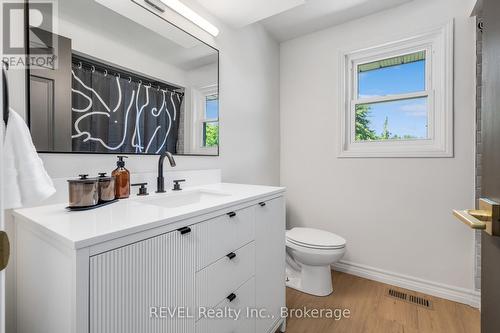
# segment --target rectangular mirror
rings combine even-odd
[[[30,25],[28,29],[31,55],[37,54],[44,47],[55,56],[53,62],[43,62],[32,65],[29,71],[29,106],[28,119],[34,143],[39,152],[56,153],[159,154],[166,151],[179,155],[219,155],[219,52],[215,49],[161,18],[162,9],[151,6],[151,0],[66,0],[57,2],[57,8],[47,9],[37,7],[35,2],[30,3]],[[37,11],[51,10],[54,18],[51,28],[37,22]]]

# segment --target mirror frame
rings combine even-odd
[[[174,156],[185,156],[208,157],[219,157],[221,149],[220,148],[221,119],[220,104],[220,50],[169,21],[166,20],[150,9],[139,5],[143,9],[160,18],[167,24],[169,24],[209,47],[217,53],[217,92],[219,103],[218,116],[219,128],[218,132],[219,136],[219,143],[217,146],[217,154],[174,154]],[[143,153],[139,154],[133,153],[123,153],[117,152],[113,153],[95,152],[73,152],[51,151],[37,151],[38,154],[50,154],[101,155],[113,155],[120,154],[130,156],[158,156],[161,154],[151,153]],[[30,100],[31,96],[30,87],[30,78],[31,72],[30,65],[27,65],[25,71],[25,85],[26,97],[25,95],[26,117],[25,121],[31,131],[31,119]],[[30,56],[30,49],[29,36],[30,32],[29,17],[30,0],[25,0],[24,13],[24,31],[25,53],[28,60]],[[135,73],[148,77],[149,75],[138,72]]]

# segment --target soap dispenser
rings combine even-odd
[[[117,199],[124,199],[130,197],[130,173],[125,167],[124,158],[129,158],[126,156],[118,156],[117,167],[112,173],[112,175],[115,179],[115,193]]]

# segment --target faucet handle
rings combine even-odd
[[[144,196],[149,195],[148,191],[146,186],[147,186],[148,183],[146,181],[145,183],[141,183],[131,184],[131,186],[140,186],[138,196]]]
[[[180,182],[184,182],[187,180],[183,179],[180,179],[182,180],[173,180],[174,184],[173,192],[174,191],[179,191],[183,189],[180,186]]]

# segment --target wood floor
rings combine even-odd
[[[287,305],[289,309],[300,309],[304,307],[310,308],[349,309],[351,313],[350,318],[338,320],[330,319],[305,319],[289,318],[286,333],[295,333],[401,333],[405,332],[414,333],[480,333],[480,314],[478,310],[465,305],[426,295],[391,287],[397,290],[401,290],[413,295],[425,297],[432,301],[433,308],[429,309],[394,299],[386,296],[388,285],[342,273],[334,272],[334,293],[327,297],[315,297],[287,288]]]

